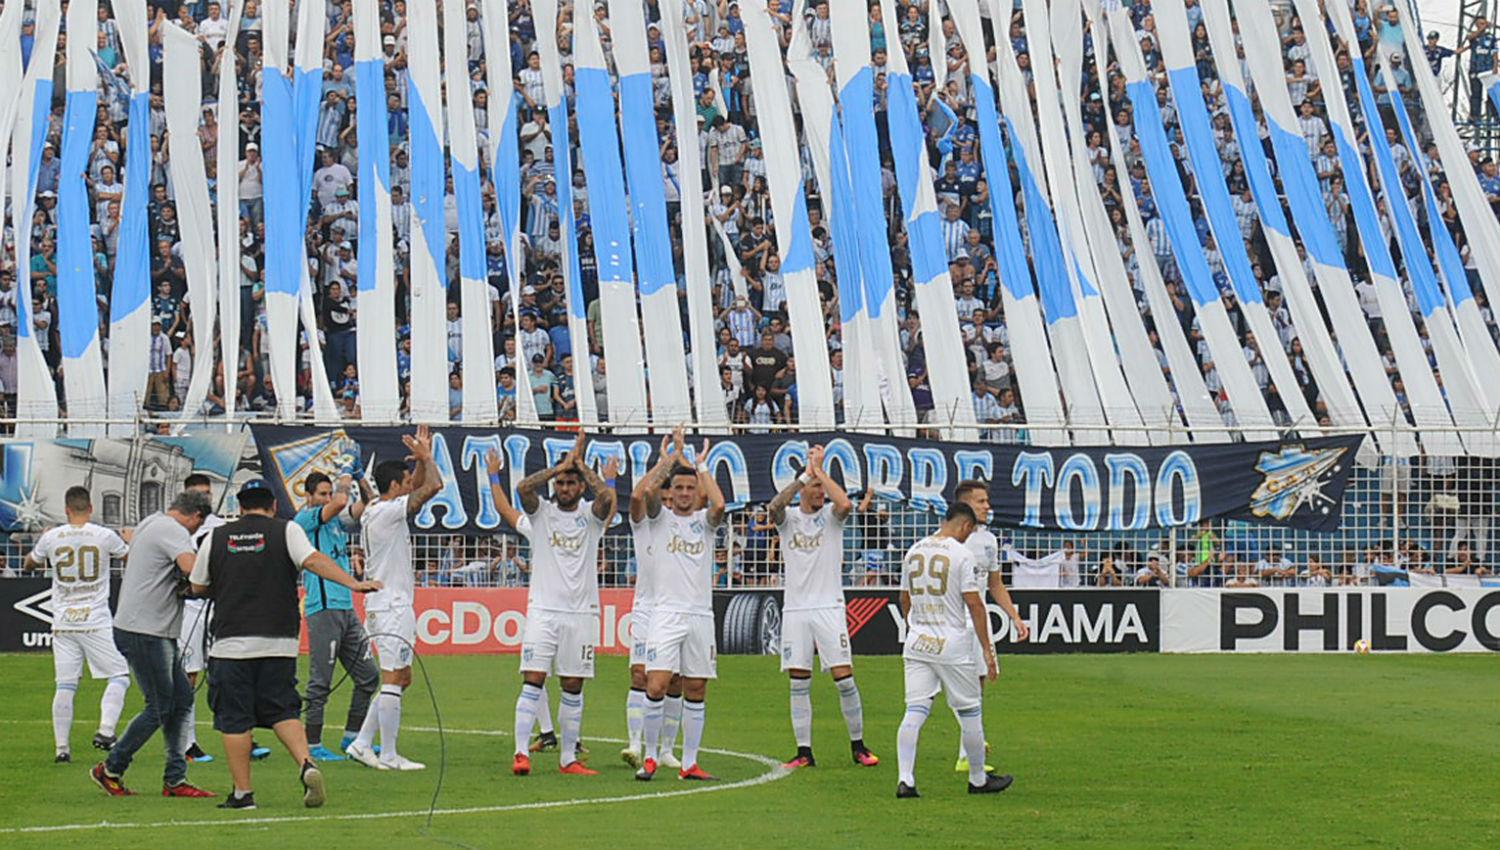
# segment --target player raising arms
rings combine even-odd
[[[844,524],[854,508],[852,500],[824,469],[824,447],[815,445],[808,452],[806,469],[768,504],[769,517],[777,529],[785,572],[781,667],[790,676],[790,708],[797,755],[783,766],[790,769],[816,765],[811,745],[812,729],[811,683],[813,654],[815,649],[825,671],[829,671],[839,692],[841,708],[849,733],[854,763],[874,767],[879,759],[866,748],[862,738],[863,718],[860,694],[854,679],[841,582],[842,575]],[[796,509],[789,509],[790,502],[800,494],[800,503]]]
[[[515,775],[529,775],[531,768],[527,742],[537,712],[545,699],[545,677],[553,671],[560,678],[561,693],[557,720],[561,731],[559,761],[562,774],[598,775],[577,760],[583,707],[583,680],[593,678],[599,607],[597,568],[600,541],[617,508],[613,480],[618,472],[615,458],[606,461],[603,478],[583,461],[587,437],[581,431],[571,450],[556,465],[527,477],[516,485],[521,508],[530,524],[533,560],[520,668],[524,680],[515,710],[515,749],[512,770]],[[543,498],[538,491],[551,481],[554,499]],[[593,500],[582,499],[586,487]]]
[[[706,465],[708,442],[698,451],[696,467],[687,466],[680,428],[674,435],[675,465],[656,470],[646,491],[645,514],[651,526],[654,557],[650,561],[655,602],[646,649],[646,705],[644,717],[644,759],[636,779],[649,780],[655,775],[663,725],[664,701],[674,672],[681,675],[684,700],[682,726],[684,741],[679,778],[687,780],[714,780],[696,764],[705,722],[704,700],[708,680],[716,677],[716,652],[712,603],[713,553],[716,532],[725,515],[725,498]],[[661,494],[662,480],[670,480],[669,509],[663,510]],[[706,506],[700,507],[700,498],[706,495]]]
[[[904,654],[906,711],[898,732],[898,798],[918,797],[914,775],[920,731],[930,712],[933,698],[941,690],[960,723],[964,747],[969,760],[969,793],[993,793],[1005,790],[1014,779],[985,773],[983,763],[984,735],[982,719],[982,690],[972,674],[974,645],[978,642],[990,681],[999,674],[992,644],[988,643],[979,564],[964,544],[979,523],[972,509],[960,501],[950,506],[938,531],[914,545],[903,559],[900,604],[907,624]]]
[[[646,694],[646,644],[655,607],[654,589],[655,575],[654,526],[646,515],[649,488],[656,487],[658,505],[661,498],[660,490],[669,485],[667,472],[678,460],[673,450],[675,433],[663,438],[657,462],[636,484],[630,497],[629,515],[637,572],[631,611],[630,689],[627,698],[628,744],[621,752],[621,759],[634,768],[641,768]],[[658,761],[669,767],[680,768],[681,764],[671,754],[682,715],[681,678],[674,675],[668,687],[664,710],[663,728],[659,746]]]
[[[486,465],[491,495],[502,520],[530,543],[531,525],[529,518],[513,506],[501,474],[502,460],[498,452],[492,449],[486,454]],[[556,750],[558,743],[552,721],[551,710],[544,691],[544,698],[536,703],[535,708],[538,736],[532,740],[528,751],[533,752]]]
[[[955,489],[955,499],[969,507],[975,515],[978,525],[964,544],[977,561],[982,583],[986,583],[991,597],[995,599],[1012,622],[1016,642],[1028,640],[1029,628],[1021,618],[1004,582],[998,541],[986,524],[991,514],[988,486],[983,480],[967,479],[960,482]],[[981,647],[974,647],[974,675],[983,685],[988,673]],[[967,772],[969,764],[961,740],[955,772]],[[983,644],[993,647],[987,608],[984,620]],[[985,752],[989,752],[989,743],[985,742]],[[989,765],[985,765],[986,772],[993,771]],[[981,588],[981,602],[984,594]]]
[[[399,770],[422,770],[426,765],[400,756],[397,749],[403,692],[410,685],[415,636],[414,586],[415,580],[408,522],[442,487],[441,475],[433,459],[432,438],[428,426],[422,425],[414,436],[402,436],[416,469],[409,471],[405,461],[392,459],[377,463],[374,473],[378,498],[366,506],[360,518],[367,579],[383,584],[383,588],[366,596],[367,630],[374,642],[381,671],[381,687],[356,737],[344,751],[350,758],[372,768]],[[378,728],[382,750],[377,756],[371,748]]]
[[[111,558],[125,557],[129,548],[117,533],[91,522],[92,506],[89,489],[77,485],[66,490],[63,504],[68,522],[44,532],[23,562],[23,571],[52,569],[53,645],[55,688],[52,710],[56,763],[71,762],[70,731],[74,714],[74,699],[86,659],[92,678],[108,680],[100,704],[100,720],[92,745],[107,752],[116,740],[115,733],[130,680],[127,663],[114,644],[109,600]]]

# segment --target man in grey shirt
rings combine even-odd
[[[208,495],[188,490],[177,496],[166,511],[149,516],[136,527],[121,584],[114,622],[114,642],[125,658],[146,702],[144,709],[135,716],[103,762],[91,769],[91,779],[111,796],[131,796],[121,780],[134,755],[159,728],[163,730],[165,747],[164,797],[211,797],[215,795],[186,783],[185,751],[189,738],[185,722],[194,696],[182,665],[178,643],[183,605],[179,592],[192,569],[196,553],[191,538],[213,509]]]

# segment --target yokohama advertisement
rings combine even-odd
[[[1012,641],[1009,621],[995,602],[987,601],[992,633],[999,649],[1008,654],[1154,652],[1160,648],[1160,605],[1157,591],[1107,590],[1013,590],[1013,600],[1031,631],[1031,640],[1018,644]],[[781,593],[777,591],[740,591],[716,593],[715,611],[720,637],[719,651],[724,654],[778,654],[781,628]],[[845,616],[853,650],[856,655],[899,654],[905,635],[905,625],[900,615],[898,590],[848,590],[846,596]]]
[[[1363,588],[1355,589],[1273,589],[1246,591],[1180,590],[1162,594],[1162,652],[1348,652],[1358,640],[1368,640],[1372,652],[1463,652],[1500,651],[1500,590],[1467,589]]]

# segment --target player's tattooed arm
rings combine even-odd
[[[773,525],[780,526],[784,522],[786,510],[804,485],[800,477],[796,477],[785,487],[780,490],[767,505],[768,516]]]
[[[723,521],[726,510],[726,501],[716,479],[706,465],[710,444],[706,439],[697,455],[697,472],[700,490],[706,495],[707,521],[710,527],[718,527]]]
[[[603,476],[584,463],[578,462],[580,472],[593,497],[592,512],[597,519],[607,522],[614,516],[617,506],[617,492],[610,482],[618,476],[618,459],[612,456],[605,461]]]
[[[661,488],[676,461],[671,435],[665,435],[661,442],[657,461],[637,482],[631,493],[629,508],[632,521],[639,523],[649,517],[653,518],[660,513],[661,503]]]
[[[545,468],[522,479],[516,486],[517,494],[523,511],[528,514],[535,513],[540,503],[539,490],[545,486],[548,481],[562,470],[560,466]]]
[[[437,469],[433,454],[431,433],[427,425],[421,425],[415,437],[405,436],[403,440],[417,464],[412,491],[408,496],[407,511],[410,516],[420,511],[423,505],[440,491],[443,485],[441,474]]]

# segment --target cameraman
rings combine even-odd
[[[380,589],[381,583],[356,580],[311,544],[301,526],[276,517],[276,500],[265,480],[255,479],[244,484],[236,495],[241,509],[241,519],[210,531],[198,553],[190,577],[195,595],[211,595],[215,602],[209,670],[209,703],[214,712],[214,727],[221,732],[235,791],[219,807],[234,809],[256,809],[251,784],[251,729],[257,726],[271,728],[299,766],[305,807],[315,808],[325,801],[324,778],[309,755],[305,731],[300,719],[301,699],[296,687],[296,669],[301,618],[298,591],[303,568],[328,581],[361,593]]]
[[[111,796],[131,796],[121,780],[133,757],[159,727],[163,730],[165,749],[163,796],[201,798],[215,795],[186,783],[187,764],[184,753],[190,736],[186,724],[194,695],[183,667],[178,641],[182,616],[182,593],[194,563],[193,535],[213,509],[209,496],[196,492],[182,492],[166,510],[147,517],[135,529],[123,576],[114,621],[114,639],[145,699],[145,707],[132,721],[101,763],[91,769],[91,779]]]

